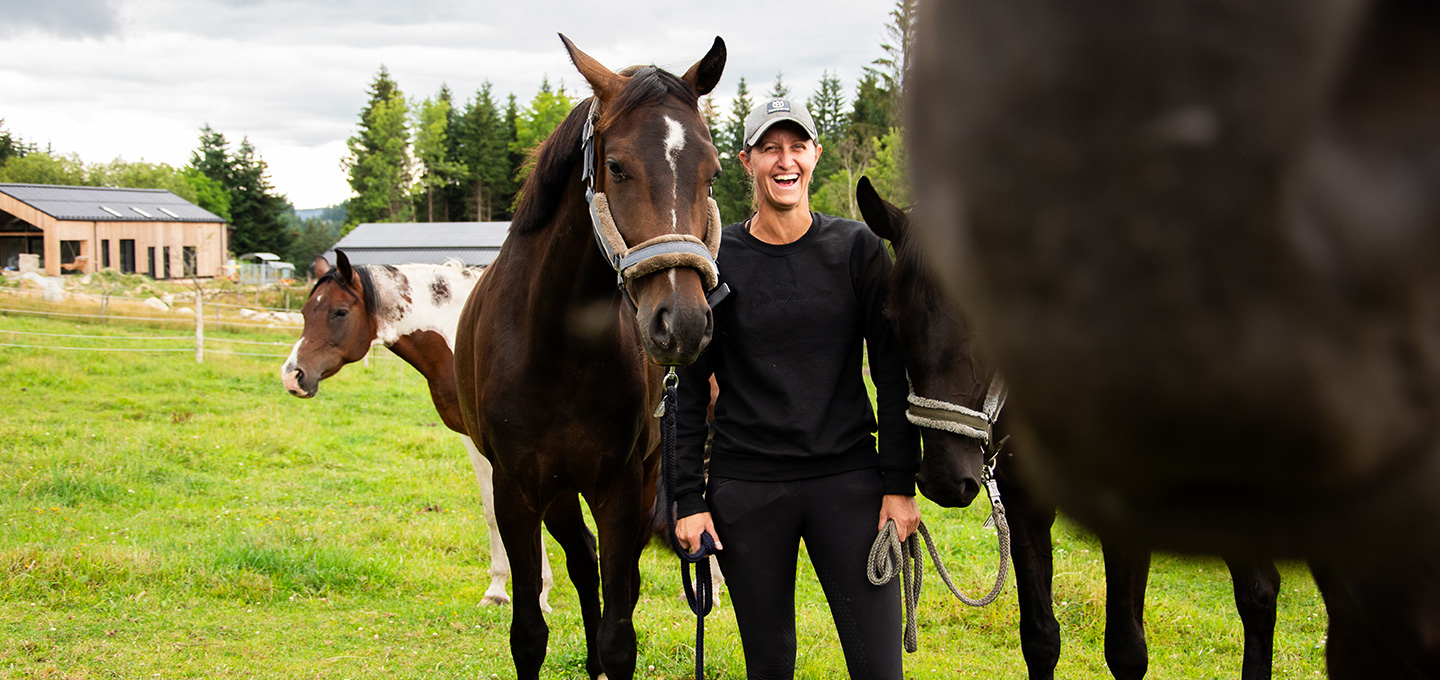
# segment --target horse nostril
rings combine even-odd
[[[672,342],[673,335],[671,325],[671,315],[668,309],[660,308],[651,316],[650,333],[651,342],[657,347],[668,349]]]

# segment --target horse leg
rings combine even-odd
[[[545,520],[546,527],[565,552],[567,573],[578,593],[587,648],[586,669],[589,677],[594,678],[602,675],[596,644],[601,611],[599,596],[600,585],[595,538],[585,524],[578,496],[574,491],[566,491],[557,497],[547,509]]]
[[[636,468],[629,476],[618,470],[616,481],[598,494],[597,499],[588,499],[600,536],[600,569],[604,603],[599,630],[599,652],[602,666],[608,680],[629,680],[633,677],[637,651],[636,635],[632,616],[639,594],[639,556],[649,534],[642,494],[642,476]]]
[[[1151,556],[1148,550],[1124,549],[1108,544],[1102,538],[1106,576],[1106,611],[1105,654],[1107,665],[1117,680],[1137,680],[1144,677],[1148,666],[1148,653],[1144,630],[1144,597],[1147,585]]]
[[[1002,478],[1000,487],[1011,529],[1011,550],[1020,609],[1020,638],[1030,680],[1053,680],[1061,649],[1059,626],[1053,611],[1053,560],[1051,530],[1055,517],[1055,506],[1038,504],[1021,488],[1008,484]]]
[[[549,630],[540,607],[542,545],[540,534],[541,514],[533,510],[524,497],[521,484],[498,472],[494,475],[497,524],[503,541],[509,548],[510,564],[513,570],[514,599],[510,635],[511,652],[518,680],[538,680],[540,668],[543,663],[548,642]]]
[[[1274,563],[1270,561],[1254,562],[1226,557],[1225,561],[1231,573],[1236,605],[1244,630],[1244,654],[1241,673],[1242,680],[1269,680],[1272,676],[1273,641],[1277,612],[1277,600],[1281,579]]]
[[[511,574],[509,562],[499,531],[494,508],[493,469],[491,463],[479,450],[470,437],[462,435],[481,492],[483,511],[489,533],[491,581],[480,603],[483,606],[510,604],[510,599],[506,592],[506,584]],[[550,613],[552,608],[548,605],[548,594],[554,584],[548,555],[542,550],[542,587],[540,597],[540,605],[543,612]]]
[[[1329,621],[1326,656],[1329,675],[1333,680],[1353,680],[1361,678],[1382,678],[1404,680],[1440,677],[1440,554],[1388,558],[1385,562],[1366,565],[1339,565],[1310,562],[1312,573],[1326,604]]]

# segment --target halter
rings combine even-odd
[[[1006,400],[1008,391],[1003,381],[997,376],[991,380],[981,412],[952,403],[918,396],[912,386],[907,399],[910,405],[906,412],[907,419],[916,426],[948,432],[977,439],[987,448],[993,443],[993,427]]]
[[[687,234],[663,234],[630,248],[617,228],[606,193],[595,191],[596,161],[595,129],[598,118],[598,97],[592,97],[581,141],[584,158],[582,179],[586,187],[586,196],[595,237],[601,252],[617,275],[617,285],[633,309],[636,305],[628,290],[627,282],[661,270],[682,267],[691,267],[700,274],[709,305],[713,308],[729,293],[729,286],[719,283],[717,261],[721,225],[718,207],[713,198],[708,196],[708,222],[704,241]]]

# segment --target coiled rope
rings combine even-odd
[[[906,619],[904,638],[904,651],[912,653],[918,650],[918,634],[917,611],[920,596],[924,561],[920,546],[914,535],[901,542],[895,522],[891,518],[880,532],[870,551],[867,572],[870,582],[875,585],[884,585],[890,582],[898,572],[901,577]],[[992,513],[983,526],[987,527],[993,524],[996,528],[999,557],[996,580],[989,593],[978,599],[969,597],[958,589],[942,562],[926,524],[920,522],[916,533],[923,539],[938,574],[951,593],[964,604],[974,607],[981,607],[992,603],[1004,588],[1010,564],[1010,529],[995,481],[987,475],[985,481],[991,499]]]

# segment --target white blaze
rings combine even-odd
[[[674,181],[672,188],[672,231],[676,230],[678,225],[677,209],[678,203],[678,171],[677,166],[679,155],[685,146],[685,129],[681,123],[666,115],[667,134],[664,141],[666,152],[666,156],[671,168]]]

